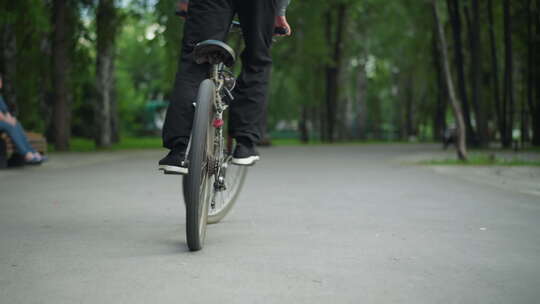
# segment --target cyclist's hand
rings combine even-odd
[[[290,36],[292,32],[290,25],[289,25],[285,16],[276,16],[275,23],[275,28],[283,28],[287,30],[287,34],[275,34],[278,36]]]
[[[187,2],[179,1],[178,4],[178,12],[180,12],[180,16],[185,19],[187,17],[187,13],[189,5],[189,3]]]

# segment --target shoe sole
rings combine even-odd
[[[236,165],[245,166],[251,166],[255,164],[260,158],[259,156],[249,156],[251,157],[243,158],[233,158],[232,160],[232,164]]]
[[[165,173],[163,174],[182,175],[187,175],[188,173],[188,168],[174,166],[166,165],[159,165],[159,168],[157,168]]]

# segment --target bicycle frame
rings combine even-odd
[[[232,138],[227,135],[227,142],[225,145],[224,126],[224,121],[223,116],[225,111],[229,106],[224,100],[225,95],[232,100],[233,98],[231,91],[234,87],[234,81],[227,87],[227,80],[234,80],[234,78],[222,63],[218,64],[212,65],[210,72],[210,79],[214,82],[216,89],[214,99],[214,115],[212,125],[215,129],[214,144],[214,152],[218,154],[214,156],[215,162],[211,171],[215,174],[214,193],[212,200],[212,204],[214,204],[217,192],[225,189],[225,177],[229,155],[224,155],[225,151],[230,154],[232,150]],[[232,77],[227,78],[227,74]]]

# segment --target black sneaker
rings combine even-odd
[[[260,159],[260,158],[254,144],[250,142],[242,141],[237,141],[237,145],[233,154],[232,163],[236,165],[250,166]]]
[[[159,162],[159,170],[163,170],[165,174],[177,174],[188,175],[188,170],[187,165],[185,162],[185,149],[173,149],[163,158]]]

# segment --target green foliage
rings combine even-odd
[[[122,17],[122,26],[116,39],[116,96],[118,104],[118,113],[120,120],[120,131],[127,136],[137,134],[142,128],[141,118],[145,103],[149,100],[163,97],[164,93],[171,84],[163,80],[166,72],[164,41],[161,34],[164,29],[155,22],[154,14],[145,3],[137,3],[120,9],[119,13]],[[89,138],[94,137],[93,120],[93,104],[95,100],[95,74],[97,42],[95,32],[95,19],[89,19],[80,29],[81,33],[76,53],[77,58],[75,61],[77,74],[75,78],[77,88],[73,106],[73,135]],[[90,7],[87,13],[90,17],[95,14],[94,8]]]
[[[346,4],[346,17],[338,100],[333,101],[337,114],[338,127],[344,140],[355,139],[360,111],[365,111],[367,138],[372,140],[381,139],[431,138],[438,91],[434,66],[433,39],[433,16],[427,1],[411,0],[391,1],[369,0],[293,0],[287,14],[293,29],[293,37],[278,38],[272,49],[274,66],[269,94],[267,123],[270,131],[286,122],[294,127],[305,115],[311,138],[317,140],[325,122],[326,68],[333,65],[334,41],[328,41],[328,36],[335,36],[336,26],[327,26],[325,17],[329,13],[335,19],[337,5]],[[178,63],[184,22],[174,14],[177,0],[110,1],[119,6],[117,12],[122,17],[117,39],[116,68],[116,93],[122,133],[126,135],[137,135],[142,128],[142,113],[146,103],[154,99],[167,99],[171,92]],[[46,131],[50,119],[51,103],[46,97],[51,91],[50,61],[51,1],[34,0],[20,1],[0,0],[0,27],[8,24],[16,26],[17,46],[17,73],[15,80],[20,119],[28,129]],[[74,136],[93,137],[96,48],[96,0],[70,0],[72,7],[73,72],[70,78],[72,97],[72,126]],[[527,0],[513,3],[515,52],[516,56],[516,96],[519,100],[515,113],[526,111],[526,72],[531,68],[526,66],[528,46],[527,35]],[[483,47],[483,91],[488,119],[494,125],[494,106],[491,84],[492,79],[487,26],[484,21],[481,38]],[[503,62],[502,4],[494,0],[496,42],[501,78]],[[357,78],[362,71],[367,77],[366,92],[359,92]],[[471,65],[464,19],[464,49],[466,65]],[[239,36],[232,36],[228,42],[240,51],[242,44]],[[361,109],[357,103],[358,93],[366,96],[367,109]],[[448,23],[445,5],[440,5],[443,21]],[[283,130],[274,134],[299,134],[298,130]],[[485,2],[480,0],[483,12],[482,20],[486,21]],[[464,10],[468,2],[461,2]],[[451,36],[449,26],[446,35]]]
[[[71,84],[73,88],[72,114],[72,134],[75,136],[82,136],[90,138],[94,136],[94,107],[95,91],[94,87],[95,77],[95,45],[94,24],[85,24],[85,22],[80,22],[77,24],[76,37],[76,43],[73,56],[73,69],[71,77]]]
[[[180,48],[183,30],[183,24],[182,19],[175,15],[176,6],[177,0],[157,0],[154,13],[156,17],[155,22],[165,29],[158,37],[160,44],[164,45],[165,53],[164,61],[162,61],[163,67],[166,68],[164,77],[160,80],[166,85],[166,93],[169,93],[172,89],[173,83],[177,68],[178,58],[180,54]]]
[[[14,38],[16,42],[16,75],[9,75],[14,79],[10,79],[14,85],[17,96],[17,112],[21,121],[30,129],[43,130],[44,124],[39,112],[35,110],[40,108],[40,87],[47,84],[42,83],[42,71],[48,69],[48,62],[42,59],[41,52],[42,41],[44,37],[48,32],[50,28],[49,21],[49,14],[46,6],[44,2],[39,0],[19,1],[10,1],[4,0],[0,2],[0,29],[4,29],[7,25],[13,30]],[[1,67],[3,72],[5,67]],[[24,10],[24,14],[20,13]]]
[[[118,40],[117,73],[117,87],[120,116],[122,124],[122,130],[128,134],[134,134],[142,128],[140,119],[146,102],[152,99],[162,99],[168,88],[171,84],[165,81],[167,71],[165,43],[161,36],[164,30],[162,26],[156,23],[151,13],[147,11],[142,11],[127,18],[122,32]]]

